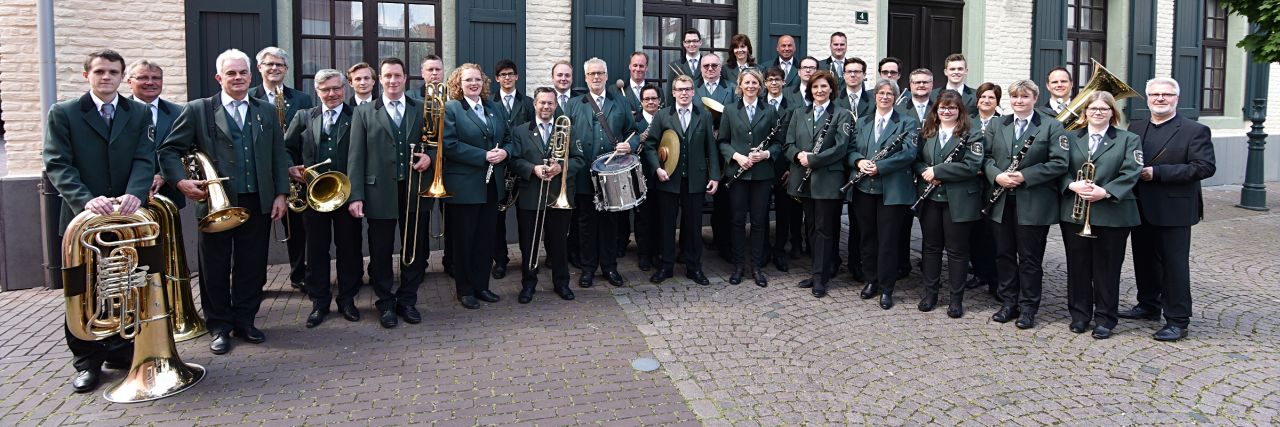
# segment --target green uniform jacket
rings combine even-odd
[[[856,121],[868,115],[873,115],[875,110],[875,103],[873,94],[869,91],[858,91],[858,105],[856,111],[851,108],[851,103],[845,86],[843,84],[841,94],[834,99],[835,104],[842,108],[851,110]]]
[[[180,113],[183,107],[163,99],[156,99],[158,104],[155,125],[155,136],[153,145],[158,148],[159,144],[165,140],[170,132],[178,114]],[[186,206],[186,199],[176,187],[166,183],[159,189],[158,193],[168,198],[180,209]],[[156,165],[156,173],[159,174],[159,159],[157,154],[155,163]],[[129,97],[137,102],[136,97]]]
[[[512,138],[506,126],[506,118],[501,106],[490,101],[481,101],[486,118],[484,122],[471,111],[469,101],[463,99],[446,101],[444,119],[444,145],[445,149],[444,184],[453,196],[445,200],[449,204],[484,204],[488,198],[485,177],[489,164],[486,160],[486,153],[495,147],[506,150],[508,160],[515,151],[512,147]],[[494,166],[488,185],[496,188],[497,200],[505,198],[505,166],[507,159]]]
[[[961,89],[957,92],[961,95],[962,101],[966,108],[967,114],[971,117],[977,114],[976,104],[977,98],[976,90],[964,84]],[[936,100],[941,91],[946,89],[947,82],[945,76],[943,76],[943,81],[935,83],[935,87],[930,94],[931,99]]]
[[[507,125],[510,130],[514,130],[518,126],[520,126],[527,122],[534,120],[535,114],[533,100],[518,90],[514,92],[511,110],[507,110],[503,98],[504,94],[499,89],[492,94],[491,99],[499,108],[503,110],[507,118]]]
[[[679,163],[668,181],[652,183],[650,188],[671,193],[680,193],[679,183],[683,181],[687,192],[694,194],[704,193],[709,180],[717,180],[722,175],[719,152],[713,138],[712,122],[711,115],[696,104],[690,104],[689,123],[687,131],[682,129],[675,105],[658,111],[649,127],[642,155],[646,166],[655,171],[662,166],[658,154],[659,144],[663,133],[670,128],[680,137]]]
[[[155,144],[150,135],[152,122],[150,112],[146,106],[118,95],[112,126],[108,128],[90,94],[86,93],[78,99],[64,101],[54,105],[48,115],[42,155],[46,173],[63,201],[60,216],[59,236],[64,231],[70,220],[84,210],[86,203],[99,196],[116,197],[125,194],[135,195],[145,206],[155,171]]]
[[[758,146],[766,139],[779,123],[780,113],[771,108],[763,98],[756,98],[754,120],[749,120],[742,100],[726,106],[725,111],[722,115],[717,141],[725,166],[723,170],[726,179],[731,177],[739,171],[738,163],[732,160],[734,153],[748,155],[752,149]],[[737,180],[751,181],[760,180],[770,180],[776,177],[772,162],[781,155],[787,129],[778,128],[774,134],[772,139],[763,149],[768,152],[770,157],[743,173]]]
[[[849,145],[854,133],[852,116],[848,110],[839,107],[828,101],[827,108],[820,120],[815,120],[813,107],[793,111],[792,119],[788,124],[785,142],[785,157],[791,161],[790,176],[786,185],[788,194],[798,197],[842,200],[845,194],[840,190],[847,180],[846,161]],[[813,153],[824,122],[829,116],[831,120],[817,153],[809,156],[809,168],[802,166],[797,158],[800,151]],[[808,168],[813,171],[803,189],[799,189]]]
[[[919,153],[913,167],[916,175],[921,175],[926,168],[932,167],[936,179],[943,182],[929,197],[931,201],[948,203],[952,222],[969,222],[981,219],[980,211],[986,200],[978,173],[981,169],[984,156],[984,141],[980,130],[971,129],[966,141],[968,147],[962,148],[963,152],[952,162],[944,163],[947,157],[966,135],[954,135],[940,148],[938,134],[925,139],[918,149]],[[921,195],[929,182],[919,178],[916,183]]]
[[[869,194],[883,194],[883,205],[912,205],[917,197],[911,173],[911,166],[917,155],[917,137],[909,136],[918,132],[919,123],[895,110],[890,115],[884,130],[878,140],[874,138],[875,113],[865,116],[858,123],[852,148],[849,153],[847,165],[856,173],[858,161],[873,158],[882,148],[887,146],[904,133],[908,134],[900,150],[877,162],[878,175],[867,176],[858,183],[857,190]]]
[[[406,126],[405,165],[400,165],[391,121],[385,103],[381,100],[364,104],[354,109],[351,125],[347,171],[353,187],[348,202],[364,201],[364,214],[371,219],[398,219],[405,208],[400,206],[399,171],[403,170],[411,192],[416,194],[430,185],[435,173],[437,149],[424,147],[427,154],[432,160],[430,166],[420,174],[410,171],[412,165],[411,144],[422,144],[422,101],[404,95],[400,98],[406,105],[403,120]],[[432,199],[424,198],[421,203],[410,203],[409,212],[419,209],[431,210]],[[447,171],[451,159],[446,153],[445,166]],[[453,189],[446,186],[449,192],[454,193]]]
[[[1094,183],[1103,187],[1110,196],[1091,204],[1090,223],[1096,226],[1119,227],[1132,227],[1140,224],[1140,218],[1134,191],[1143,163],[1142,143],[1136,134],[1111,126],[1092,156],[1095,169]],[[1067,186],[1076,179],[1076,173],[1089,156],[1089,137],[1087,128],[1066,132],[1070,142],[1068,172],[1059,180],[1062,197],[1060,204],[1060,220],[1083,225],[1083,221],[1072,220],[1071,215],[1076,196]]]
[[[990,214],[990,218],[998,223],[1003,223],[1004,204],[1009,194],[1014,194],[1017,199],[1017,225],[1051,225],[1059,223],[1060,179],[1067,171],[1069,141],[1065,137],[1062,124],[1055,119],[1036,112],[1032,116],[1020,140],[1014,138],[1016,130],[1015,116],[993,117],[988,126],[989,142],[987,146],[987,156],[984,162],[985,175],[992,188],[996,188],[994,182],[997,175],[1004,173],[1027,139],[1034,134],[1035,138],[1018,168],[1026,181],[1018,187],[1007,191],[997,200]],[[985,202],[990,200],[991,193],[987,193]]]
[[[193,150],[204,153],[209,158],[220,177],[235,179],[240,167],[235,162],[234,143],[230,136],[228,118],[219,94],[190,102],[179,115],[168,138],[160,145],[159,152],[162,174],[169,185],[176,185],[180,181],[187,178],[186,170],[181,158]],[[286,150],[283,138],[283,131],[275,119],[273,106],[255,98],[247,96],[248,105],[243,129],[247,132],[248,141],[253,147],[259,202],[262,210],[260,214],[269,215],[275,196],[289,194],[288,167],[294,163]],[[205,217],[208,213],[207,202],[196,202],[196,217]],[[224,184],[231,205],[237,205],[238,195]]]
[[[599,156],[612,154],[615,150],[616,143],[611,139],[594,113],[592,96],[588,93],[571,99],[567,104],[566,113],[572,122],[571,141],[582,154],[587,168]],[[616,97],[615,93],[606,91],[604,105],[602,109],[603,117],[614,137],[621,141],[635,131],[635,119],[626,101]],[[573,178],[577,181],[574,187],[578,194],[588,195],[593,194],[593,190],[590,173],[574,174]],[[633,153],[637,148],[637,138],[631,138],[628,142]]]
[[[299,114],[295,115],[285,134],[285,145],[291,156],[303,160],[299,165],[311,166],[330,158],[322,156],[316,152],[323,137],[323,105],[304,110]],[[344,104],[330,130],[331,137],[336,142],[331,164],[314,169],[318,173],[337,171],[346,174],[349,168],[350,140],[350,130],[355,108]]]
[[[517,200],[517,209],[536,210],[555,200],[560,195],[562,176],[556,175],[548,184],[549,190],[545,200],[539,200],[539,192],[544,181],[533,174],[535,166],[546,164],[543,161],[549,157],[535,119],[513,129],[513,148],[512,157],[508,162],[508,166],[519,179],[517,186],[519,193]],[[585,161],[579,146],[570,141],[568,145],[568,165],[563,165],[567,173],[565,193],[570,206],[575,206],[575,177],[584,173]]]
[[[717,83],[716,88],[713,94],[709,94],[705,82],[695,87],[695,93],[693,102],[698,105],[703,106],[702,98],[709,97],[727,107],[730,104],[736,101],[738,97],[736,94],[736,82],[721,78]]]

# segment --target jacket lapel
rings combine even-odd
[[[114,142],[121,134],[124,130],[133,113],[135,113],[130,101],[118,95],[119,100],[117,103],[118,107],[113,121],[121,126],[112,126],[110,133],[109,144]],[[149,119],[149,110],[148,112],[148,121]]]
[[[1099,146],[1093,155],[1093,159],[1098,159],[1105,153],[1114,146],[1119,144],[1115,144],[1116,128],[1113,126],[1108,128],[1107,132],[1104,135],[1104,137]]]
[[[379,123],[389,137],[388,141],[394,146],[394,142],[392,139],[396,133],[390,118],[390,107],[380,100],[374,103],[376,122]],[[401,96],[401,101],[402,103],[408,98],[405,96]]]
[[[215,125],[229,140],[231,135],[227,114],[228,113],[223,105],[220,102],[222,98],[215,96],[214,109],[213,113]]]

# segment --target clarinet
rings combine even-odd
[[[952,150],[949,152],[947,156],[941,164],[951,163],[961,156],[963,152],[967,149],[969,135],[965,134]],[[915,203],[911,207],[911,211],[917,211],[920,203],[933,193],[940,184],[930,183],[925,189]]]
[[[874,163],[887,157],[901,150],[901,145],[909,135],[916,135],[919,131],[918,127],[914,132],[903,132],[888,145],[884,147],[868,160]],[[868,175],[860,170],[849,179],[849,180],[841,189],[842,193],[855,185]]]
[[[771,130],[764,140],[757,146],[751,149],[752,152],[763,150],[773,139],[776,133],[779,129],[784,128],[789,124],[789,116],[786,120],[779,120]],[[742,175],[747,170],[740,167],[737,172],[722,185],[727,189],[731,183]]]
[[[1021,148],[1017,154],[1013,156],[1010,164],[1004,172],[1009,173],[1014,172],[1018,170],[1024,158],[1035,139],[1035,135],[1030,135],[1024,142]],[[1005,192],[1007,188],[997,185],[993,192],[991,197],[985,207],[981,210],[981,214],[985,216],[989,215],[991,211],[994,207],[997,201]]]
[[[829,113],[826,118],[823,125],[815,139],[814,147],[810,154],[817,154],[821,149],[825,140],[826,135],[829,129],[834,113]],[[806,169],[803,179],[797,187],[796,191],[801,192],[805,185],[809,180],[813,171],[812,166]]]

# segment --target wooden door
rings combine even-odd
[[[890,0],[889,5],[888,34],[888,56],[895,56],[903,61],[899,83],[900,88],[906,89],[910,71],[919,68],[927,68],[934,72],[935,88],[946,79],[942,74],[946,57],[953,53],[961,53],[963,6],[963,0]]]

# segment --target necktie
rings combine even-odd
[[[791,64],[790,60],[786,60],[788,61],[782,61],[781,64],[784,72],[784,76],[789,75],[790,73],[791,68]]]
[[[325,112],[325,116],[323,124],[323,131],[325,134],[329,134],[334,121],[334,117],[336,116],[336,110],[329,110]]]
[[[474,104],[473,111],[478,118],[479,118],[481,122],[487,124],[487,120],[483,109],[481,104]]]
[[[777,99],[772,99],[770,100],[769,101],[770,105],[774,108],[775,111],[777,111],[779,107],[779,100]]]
[[[707,83],[706,85],[705,83],[705,89],[709,95],[715,94],[714,93],[714,91],[716,87],[716,84],[711,83]]]
[[[917,109],[918,117],[922,120],[924,119],[927,113],[927,104],[920,104],[922,105],[917,105]]]
[[[639,85],[633,85],[632,87],[634,96],[638,99],[640,96],[641,90],[641,86]]]
[[[940,132],[939,133],[939,149],[944,146],[949,142],[951,135],[950,133]]]
[[[886,118],[882,118],[877,119],[877,124],[875,130],[875,140],[879,140],[882,133],[885,127],[887,122]]]
[[[236,123],[237,127],[243,128],[244,124],[243,116],[240,111],[240,107],[246,102],[244,101],[232,101],[231,105],[232,109],[232,115]]]
[[[108,128],[110,128],[114,116],[115,108],[114,104],[103,104],[100,111],[100,114]]]
[[[1027,119],[1018,118],[1015,120],[1016,124],[1016,132],[1015,139],[1021,139],[1024,132],[1027,124]]]
[[[561,109],[563,109],[567,101],[568,97],[567,95],[563,94],[559,95],[559,104]]]
[[[544,143],[544,149],[549,141],[550,123],[541,123],[540,128],[541,126],[541,133],[542,139]]]
[[[689,65],[691,72],[692,73],[696,74],[698,71],[698,60],[696,59],[692,59],[690,60],[689,61]]]
[[[402,115],[399,110],[400,101],[392,101],[388,104],[391,107],[389,112],[394,123],[397,127],[401,126]]]
[[[746,108],[746,112],[748,117],[748,121],[752,121],[754,118],[755,110],[755,106],[753,105],[747,105]]]
[[[689,109],[680,109],[680,118],[682,129],[686,131],[689,123]]]
[[[815,122],[822,118],[822,116],[825,111],[825,107],[820,106],[816,106],[818,107],[815,107],[815,117],[814,115]]]
[[[149,110],[151,113],[153,127],[158,124],[158,107],[154,104],[148,104]]]
[[[512,110],[513,104],[513,95],[505,95],[504,98],[504,103],[507,110],[508,111]]]
[[[1089,152],[1091,156],[1100,144],[1103,138],[1102,134],[1094,134],[1090,135],[1091,139],[1089,147]]]
[[[598,96],[594,98],[598,106],[602,109],[603,109],[604,105],[604,97],[602,96]]]

